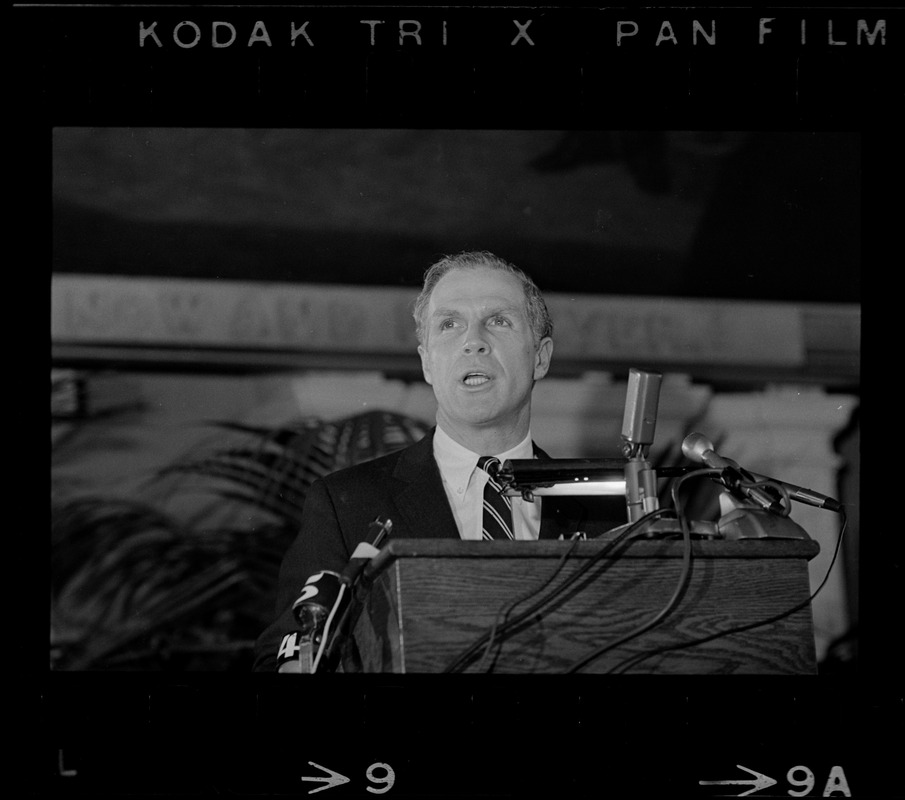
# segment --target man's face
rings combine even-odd
[[[450,434],[489,427],[516,430],[529,424],[532,383],[546,374],[552,352],[552,339],[544,338],[536,349],[527,316],[524,292],[518,278],[505,272],[482,268],[453,269],[443,276],[432,291],[426,310],[424,344],[418,347],[425,379],[432,387],[438,403],[438,422]]]

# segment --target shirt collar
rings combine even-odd
[[[475,453],[452,439],[438,424],[434,436],[434,454],[443,476],[453,487],[466,486],[480,456],[485,455],[494,455],[502,461],[509,459],[533,458],[534,454],[530,430],[525,438],[514,447],[499,454],[481,454]]]

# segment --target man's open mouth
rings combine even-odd
[[[485,373],[481,372],[468,372],[462,381],[469,386],[479,386],[491,380],[491,377]]]

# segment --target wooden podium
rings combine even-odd
[[[626,671],[632,673],[693,674],[816,674],[816,663],[807,562],[819,552],[819,545],[811,539],[747,539],[734,541],[701,539],[692,542],[691,573],[677,605],[662,621],[644,633],[611,650],[581,669],[582,673],[622,672],[629,658],[713,636],[706,642],[649,655]],[[369,672],[402,673],[440,673],[490,629],[502,607],[545,583],[573,543],[561,541],[486,542],[428,539],[407,539],[390,542],[369,564],[370,579],[357,591],[362,607],[351,635],[358,653],[352,666],[347,647],[343,669]],[[494,673],[563,674],[575,662],[643,625],[667,605],[681,577],[683,541],[676,539],[642,539],[618,546],[591,564],[574,585],[525,621],[518,631],[501,644],[493,669]],[[605,536],[578,543],[552,582],[531,599],[539,599],[580,570],[612,543]],[[774,622],[758,624],[802,604],[802,608]],[[479,657],[461,671],[478,672]],[[531,604],[529,600],[513,609],[512,617]]]

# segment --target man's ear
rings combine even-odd
[[[549,337],[545,337],[539,344],[536,351],[534,373],[534,380],[539,380],[547,374],[551,362],[553,350],[553,340]]]
[[[431,374],[428,355],[426,350],[423,345],[419,345],[417,350],[421,360],[422,370],[424,378],[428,385],[432,385]]]

